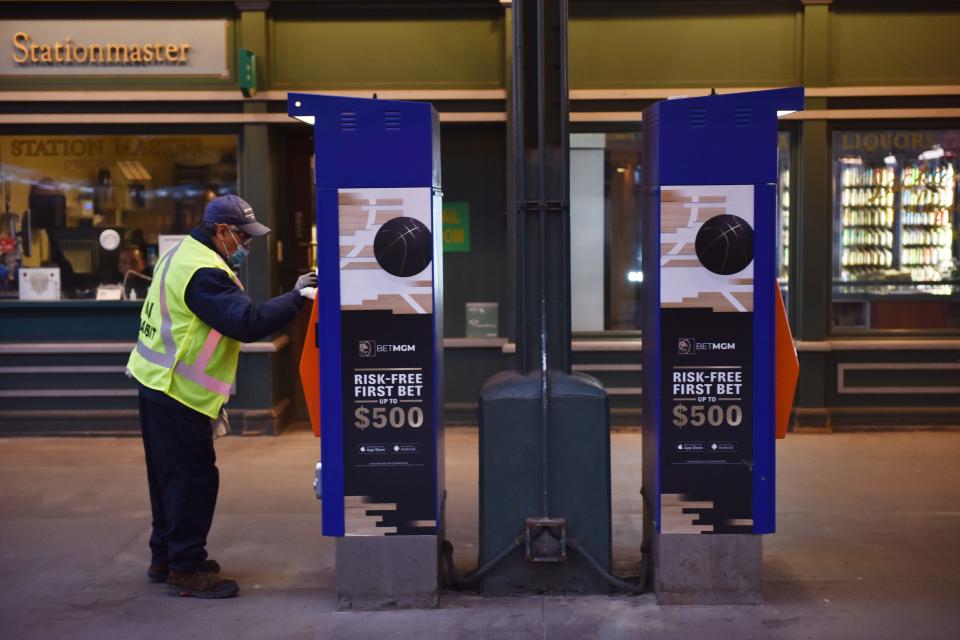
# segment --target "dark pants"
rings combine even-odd
[[[166,564],[175,571],[200,571],[207,556],[206,539],[211,525],[219,487],[219,476],[212,439],[212,430],[209,418],[156,391],[141,386],[139,397],[140,416],[152,512],[152,532],[150,543],[153,564]]]

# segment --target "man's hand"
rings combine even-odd
[[[296,282],[293,290],[298,292],[305,297],[310,297],[303,291],[306,289],[314,289],[314,296],[318,281],[318,277],[316,272],[310,272],[300,276]]]

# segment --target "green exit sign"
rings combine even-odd
[[[257,88],[256,59],[256,53],[244,48],[238,48],[238,55],[237,64],[239,84],[243,95],[249,98],[256,94]]]
[[[468,202],[444,202],[442,211],[443,245],[444,252],[467,252],[471,251],[470,232],[470,208]]]

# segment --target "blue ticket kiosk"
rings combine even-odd
[[[435,561],[438,535],[441,529],[442,463],[442,238],[438,115],[430,104],[290,93],[287,113],[313,126],[317,206],[316,229],[319,280],[316,335],[319,352],[319,377],[322,475],[322,534],[361,538],[425,538]],[[362,549],[356,563],[357,579],[362,569],[382,580],[385,573],[406,571],[388,562],[378,568],[369,548]],[[351,554],[342,555],[338,546],[338,597],[343,571],[351,572]],[[437,571],[432,578],[435,591]]]
[[[650,505],[650,525],[656,530],[654,584],[662,601],[749,601],[759,596],[759,535],[774,532],[775,334],[778,289],[775,277],[777,136],[778,113],[803,109],[803,91],[796,88],[660,101],[644,112],[645,153],[643,261],[645,280],[643,355],[644,381],[644,484]],[[736,592],[737,586],[752,582],[756,592],[718,600],[689,598],[699,588],[711,593]],[[707,569],[711,555],[720,555],[724,543],[720,570]],[[697,567],[698,575],[683,575],[684,568]],[[740,545],[728,538],[745,535]]]

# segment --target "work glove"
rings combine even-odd
[[[318,280],[317,272],[310,272],[300,276],[296,282],[293,290],[298,292],[302,296],[311,299],[315,299]]]
[[[229,433],[230,431],[230,427],[229,418],[225,407],[221,407],[220,413],[216,419],[211,419],[212,435],[213,441]]]

